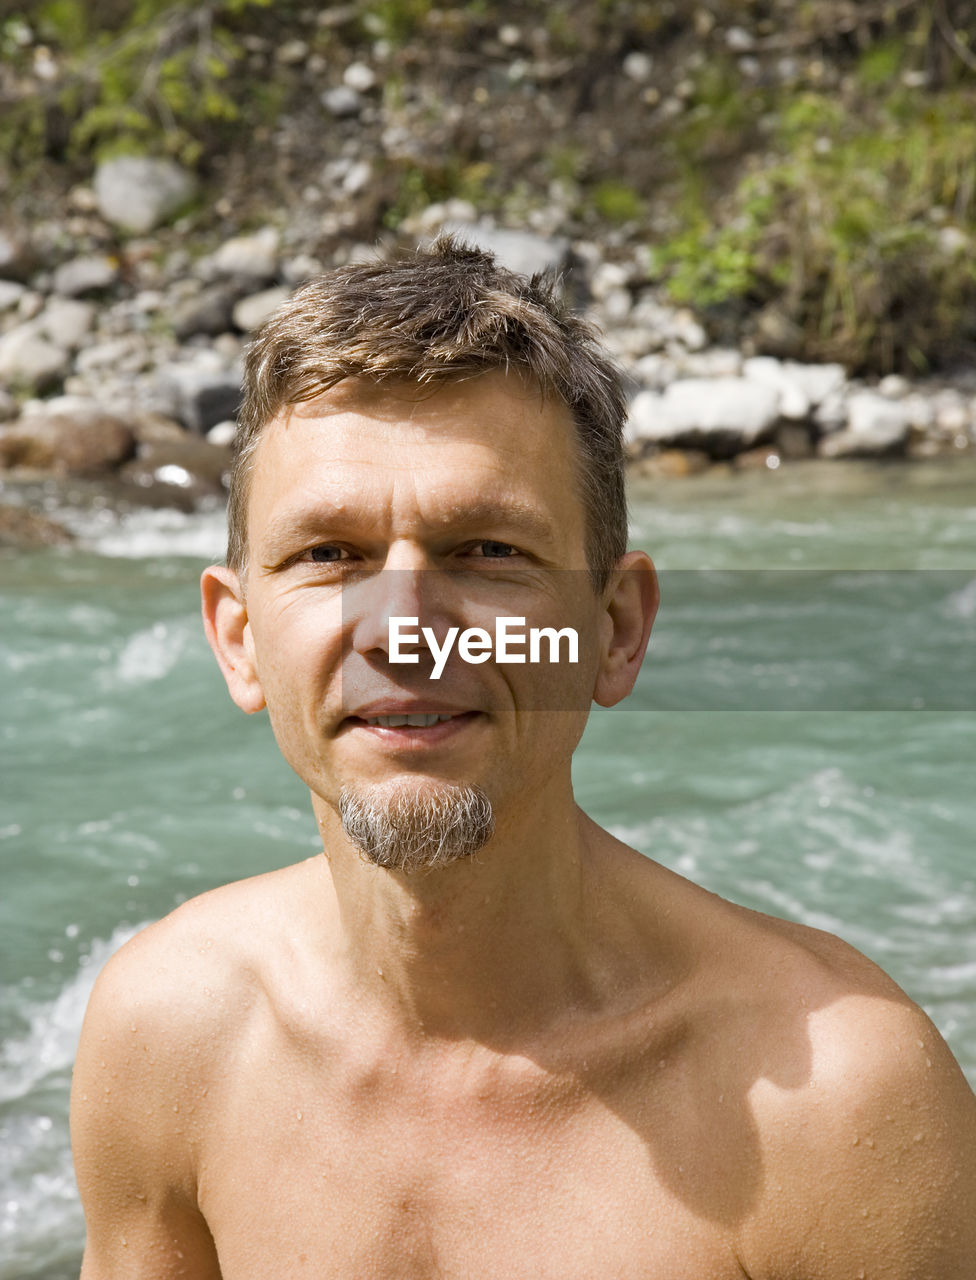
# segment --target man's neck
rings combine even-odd
[[[598,1008],[634,974],[623,971],[638,962],[635,931],[619,911],[600,911],[599,898],[614,897],[614,877],[607,877],[607,844],[616,844],[576,808],[568,786],[535,798],[515,816],[502,815],[491,842],[474,858],[426,873],[397,874],[368,865],[348,842],[332,810],[316,802],[341,929],[343,956],[360,997],[375,1000],[421,1036],[503,1043],[551,1026],[567,1013]]]

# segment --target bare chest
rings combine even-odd
[[[216,1243],[224,1280],[256,1280],[274,1274],[330,1280],[455,1277],[608,1280],[742,1280],[733,1244],[746,1204],[740,1193],[747,1170],[729,1167],[732,1146],[689,1116],[682,1100],[672,1097],[674,1108],[640,1105],[627,1091],[598,1095],[562,1079],[511,1088],[424,1088],[422,1078],[405,1079],[391,1069],[324,1085],[317,1073],[289,1068],[248,1080],[228,1090],[207,1142],[202,1179],[202,1206]]]

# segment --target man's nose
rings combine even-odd
[[[424,575],[432,571],[419,568],[384,568],[381,572],[358,584],[350,591],[344,592],[343,607],[352,626],[352,643],[354,651],[364,654],[377,653],[388,654],[390,646],[390,623],[392,618],[418,618],[418,625],[423,625]],[[419,641],[413,645],[400,642],[401,651],[421,653],[426,647]]]

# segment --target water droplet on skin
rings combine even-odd
[[[866,1144],[869,1148],[873,1149],[875,1147],[875,1143],[874,1139],[870,1137],[866,1139]]]
[[[857,1146],[860,1141],[859,1135],[854,1135],[852,1145]]]
[[[297,1110],[296,1113],[296,1117],[299,1122],[303,1119],[303,1114],[301,1110]]]

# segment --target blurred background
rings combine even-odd
[[[837,932],[879,962],[926,1008],[976,1082],[976,876],[972,863],[976,588],[976,15],[964,0],[692,3],[367,0],[346,4],[61,0],[13,6],[0,0],[0,1261],[0,1280],[64,1280],[76,1274],[83,1235],[67,1145],[67,1087],[83,1007],[98,967],[135,929],[209,886],[308,856],[318,848],[306,796],[277,755],[266,719],[241,717],[227,697],[198,625],[198,570],[223,554],[225,481],[247,337],[300,282],[335,264],[407,248],[448,228],[522,271],[556,271],[569,300],[597,324],[625,373],[631,404],[627,441],[633,535],[665,572],[661,620],[633,699],[592,719],[575,765],[578,797],[591,814],[644,851],[733,900]]]

